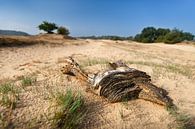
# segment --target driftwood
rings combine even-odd
[[[71,75],[77,77],[77,79],[84,81],[90,84],[90,89],[95,93],[106,98],[111,102],[116,102],[129,100],[134,99],[138,99],[136,98],[147,100],[152,102],[155,103],[166,106],[170,106],[173,105],[172,100],[171,98],[166,95],[168,95],[167,91],[152,84],[151,81],[151,77],[144,72],[136,69],[130,68],[124,63],[122,61],[118,61],[113,63],[108,64],[112,67],[109,70],[97,73],[92,76],[90,76],[86,73],[80,69],[79,64],[78,64],[70,57],[65,61],[66,65],[60,70],[65,74]]]

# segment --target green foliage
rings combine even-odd
[[[166,35],[171,32],[170,29],[158,28],[156,32],[156,40],[153,42],[164,42],[165,38],[165,34]]]
[[[68,29],[64,27],[60,26],[62,27],[58,27],[57,32],[58,34],[65,35],[69,35],[70,33]]]
[[[144,28],[142,31],[140,37],[141,35],[142,41],[142,42],[147,43],[149,42],[152,43],[156,40],[157,36],[156,33],[156,29],[153,27],[146,27],[148,28]]]
[[[183,40],[192,41],[194,39],[194,35],[192,35],[192,34],[188,32],[184,32],[183,35]]]
[[[175,29],[171,30],[169,29],[159,28],[157,29],[153,27],[147,27],[142,30],[141,34],[137,34],[134,38],[135,41],[147,43],[161,42],[170,43],[177,43],[181,42],[185,40],[189,41],[193,40],[194,36],[190,33],[181,31],[182,30]]]
[[[55,128],[69,129],[73,129],[77,128],[79,124],[81,124],[82,121],[84,117],[86,112],[83,98],[79,95],[75,95],[69,90],[68,90],[65,95],[59,92],[56,94],[56,98],[57,106],[61,107],[60,108],[55,114],[54,118],[52,119],[54,124]]]
[[[141,34],[137,34],[134,38],[135,41],[141,42],[142,41]]]
[[[171,31],[170,29],[158,28],[156,31],[156,35],[157,37],[162,36],[164,36]]]
[[[44,22],[38,26],[39,29],[45,31],[50,34],[52,34],[54,30],[58,29],[57,25],[54,23],[50,23],[46,21],[42,21]]]
[[[183,36],[183,32],[179,30],[175,29],[173,30],[169,33],[165,35],[164,40],[165,43],[178,43],[183,41],[184,40]]]

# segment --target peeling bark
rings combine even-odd
[[[172,100],[168,95],[167,91],[163,89],[158,87],[151,83],[151,77],[144,72],[136,69],[130,68],[123,62],[120,60],[116,62],[112,63],[110,61],[109,65],[112,67],[109,70],[97,73],[93,77],[89,77],[85,72],[80,69],[79,64],[74,61],[70,56],[66,61],[66,65],[63,67],[61,71],[65,74],[71,75],[74,76],[78,79],[89,83],[90,89],[95,93],[106,98],[111,102],[117,102],[129,100],[134,99],[143,99],[155,103],[166,106],[170,106],[173,105]]]

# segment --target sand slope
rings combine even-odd
[[[73,89],[76,92],[82,92],[90,109],[83,125],[84,128],[117,128],[152,129],[159,128],[163,129],[172,128],[176,128],[176,124],[175,119],[168,113],[164,107],[142,100],[135,100],[124,103],[117,103],[111,104],[106,101],[106,99],[96,96],[89,92],[86,92],[86,86],[81,84],[75,80],[68,81],[66,76],[61,74],[59,70],[63,63],[63,58],[69,56],[73,56],[83,67],[87,71],[93,73],[106,68],[105,62],[110,61],[115,61],[121,59],[127,62],[127,64],[131,67],[146,71],[150,75],[152,76],[152,82],[158,86],[167,90],[170,96],[178,107],[180,112],[184,113],[192,117],[195,117],[195,47],[192,45],[178,45],[156,44],[142,44],[133,42],[123,41],[95,40],[63,40],[61,44],[39,44],[23,46],[0,47],[0,83],[8,79],[16,79],[23,75],[35,73],[38,81],[36,85],[27,87],[27,89],[21,93],[21,98],[19,103],[19,107],[14,110],[12,118],[17,128],[26,128],[30,126],[35,127],[43,128],[46,126],[50,127],[43,114],[49,113],[50,101],[44,98],[47,96],[48,88],[57,89],[64,91],[69,88]],[[5,111],[4,107],[0,107],[0,112]],[[32,119],[36,122],[29,124]]]

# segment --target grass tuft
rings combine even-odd
[[[185,129],[189,128],[190,119],[191,119],[189,116],[178,112],[178,111],[177,107],[173,106],[169,107],[166,108],[170,115],[171,115],[175,118],[177,123],[178,123],[178,129]]]
[[[36,82],[36,78],[35,77],[25,76],[27,77],[23,77],[21,81],[22,86],[30,86],[34,83]]]
[[[63,94],[59,92],[57,93],[55,98],[57,105],[59,108],[55,114],[52,120],[55,127],[55,128],[70,129],[74,129],[78,127],[81,124],[84,117],[86,113],[85,106],[83,98],[79,95],[74,95],[71,90],[69,90],[65,93],[67,94]]]
[[[17,100],[19,100],[19,90],[15,88],[15,86],[13,84],[9,83],[4,83],[6,84],[1,84],[0,87],[0,104],[3,106],[5,106],[9,108],[14,109],[16,106]]]

